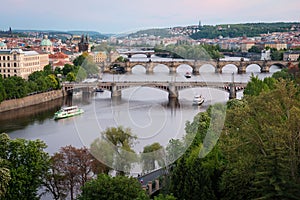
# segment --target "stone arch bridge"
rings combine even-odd
[[[246,68],[254,63],[260,67],[260,71],[263,73],[269,72],[271,66],[273,65],[277,66],[281,68],[287,68],[291,64],[298,64],[298,62],[278,61],[246,61],[242,60],[238,61],[215,61],[211,60],[207,61],[187,60],[182,60],[162,61],[153,61],[152,62],[150,58],[148,61],[129,61],[121,63],[122,62],[115,62],[110,65],[116,64],[124,68],[126,72],[131,72],[134,67],[138,65],[142,66],[146,69],[146,73],[153,73],[154,69],[157,65],[166,65],[169,69],[170,73],[176,73],[177,68],[184,64],[189,65],[192,69],[194,75],[199,74],[199,68],[206,64],[210,65],[214,67],[216,73],[222,73],[223,68],[228,65],[236,65],[238,73],[246,73]],[[111,67],[107,66],[103,71],[109,71]]]
[[[150,87],[162,90],[168,92],[169,96],[169,99],[178,99],[179,95],[178,91],[189,88],[204,87],[213,88],[229,92],[229,99],[236,98],[236,92],[242,90],[246,87],[247,83],[239,82],[211,82],[191,81],[179,82],[157,81],[151,81],[147,82],[137,81],[126,81],[122,82],[109,82],[87,83],[72,83],[64,84],[63,87],[66,92],[71,91],[77,88],[81,88],[85,91],[92,91],[96,89],[96,88],[106,90],[111,92],[111,98],[117,97],[121,97],[122,91],[124,89],[132,87]]]

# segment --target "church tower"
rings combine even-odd
[[[86,52],[84,51],[90,52],[90,46],[89,39],[88,35],[84,36],[84,34],[83,35],[82,33],[81,40],[78,44],[79,52]]]

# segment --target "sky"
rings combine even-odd
[[[108,33],[121,34],[149,28],[165,28],[177,26],[196,25],[200,20],[203,25],[230,24],[252,22],[300,22],[300,16],[299,12],[300,4],[300,0],[105,0],[83,0],[79,1],[71,0],[1,0],[0,25],[0,30],[7,30],[10,26],[12,29],[51,30],[57,30],[68,31],[72,30],[93,31],[97,31],[101,33]]]

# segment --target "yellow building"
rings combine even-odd
[[[268,47],[278,49],[276,50],[287,49],[287,44],[285,43],[269,42],[267,43],[265,43],[264,48]]]
[[[98,63],[102,63],[107,61],[107,57],[106,52],[94,52],[90,54],[93,56],[93,60],[96,64]]]
[[[251,47],[255,45],[255,42],[250,42],[252,41],[248,42],[250,41],[246,42],[242,42],[240,45],[241,47],[241,51],[244,52],[248,52],[248,51]]]
[[[25,79],[27,79],[30,74],[36,71],[38,71],[43,70],[44,66],[48,64],[49,64],[49,59],[48,54],[39,54],[38,52],[34,51],[23,51],[20,49],[8,49],[6,50],[0,50],[0,73],[2,76],[4,78],[12,76],[19,76]]]

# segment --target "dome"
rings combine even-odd
[[[0,47],[5,47],[7,45],[3,42],[0,42]]]
[[[52,46],[52,42],[49,40],[47,35],[46,34],[40,44],[40,46]]]

